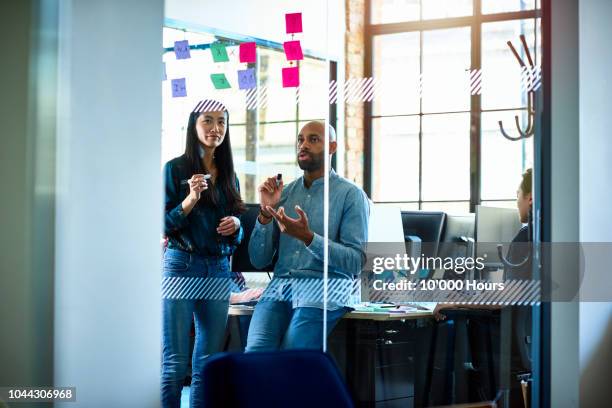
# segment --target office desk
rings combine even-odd
[[[417,311],[406,313],[392,313],[372,312],[352,311],[343,316],[343,319],[371,320],[380,321],[409,320],[425,318],[432,318],[434,314],[430,311]],[[253,306],[248,306],[230,305],[229,310],[229,316],[248,316],[253,314],[254,308]]]
[[[433,313],[429,311],[417,311],[406,313],[389,313],[353,311],[344,316],[330,335],[328,342],[328,350],[336,361],[340,370],[344,377],[355,402],[358,407],[415,407],[415,389],[416,370],[415,359],[418,354],[426,355],[430,350],[430,344],[426,341],[417,341],[416,328],[433,320]],[[229,317],[248,316],[253,313],[254,307],[237,306],[231,305],[229,311]]]
[[[465,320],[480,314],[489,315],[493,311],[466,310],[457,305],[457,309],[443,310],[455,322],[452,337],[448,337],[446,325],[435,322],[430,311],[417,311],[405,314],[368,312],[355,312],[347,313],[330,335],[328,341],[328,351],[336,361],[358,407],[401,407],[422,406],[428,403],[440,403],[465,402],[469,400],[466,386],[469,373],[463,363],[469,360],[465,354],[467,337],[465,331]],[[510,390],[509,360],[510,356],[510,336],[501,336],[501,343],[495,354],[495,367],[489,365],[486,369],[489,388],[494,390],[491,398],[500,390]],[[229,314],[233,317],[248,316],[253,313],[254,307],[230,306]],[[501,326],[509,331],[510,308],[500,308]],[[239,351],[244,344],[247,322],[243,322],[243,340],[233,340],[233,351]],[[237,327],[240,319],[230,319],[230,326]],[[458,339],[456,345],[453,338]]]

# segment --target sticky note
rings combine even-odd
[[[287,34],[298,33],[302,32],[302,13],[285,13],[286,31]]]
[[[215,88],[218,89],[226,89],[231,88],[230,84],[225,75],[226,74],[220,73],[216,73],[218,74],[211,74],[211,79]]]
[[[299,68],[297,67],[282,68],[282,79],[283,87],[299,87]]]
[[[288,41],[283,44],[287,60],[291,61],[296,60],[303,60],[303,53],[301,47],[300,40],[295,41]]]
[[[177,61],[179,59],[189,59],[190,57],[190,50],[189,45],[187,40],[184,40],[180,41],[175,41],[174,46],[174,50],[176,57]]]
[[[255,70],[254,68],[243,70],[238,70],[238,77],[239,89],[252,89],[256,87],[256,83]]]
[[[239,59],[241,63],[252,63],[256,62],[256,42],[248,42],[246,43],[241,43],[239,47]]]
[[[167,80],[166,63],[164,62],[162,62],[162,79],[163,81]]]
[[[211,53],[214,62],[225,62],[229,61],[229,59],[226,48],[225,44],[218,42],[216,42],[211,44],[210,49],[211,49]]]
[[[186,89],[186,82],[185,78],[181,78],[177,79],[172,79],[171,83],[172,91],[172,97],[185,97],[187,96]]]

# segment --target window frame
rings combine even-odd
[[[371,24],[371,3],[366,1],[365,12],[364,36],[365,44],[365,58],[364,75],[370,78],[373,74],[373,45],[375,37],[379,35],[394,34],[466,27],[471,27],[471,70],[482,69],[482,25],[486,23],[541,18],[542,12],[541,7],[531,10],[507,12],[492,14],[482,14],[481,0],[473,0],[473,14],[468,16],[394,23]],[[469,203],[470,212],[475,212],[476,206],[482,203],[481,192],[481,113],[483,112],[481,102],[481,94],[470,96],[470,193]],[[373,188],[372,179],[373,162],[372,127],[372,119],[398,115],[373,115],[372,102],[364,102],[364,191],[371,197]],[[422,200],[422,142],[423,138],[422,125],[422,117],[431,113],[424,114],[421,107],[420,113],[409,116],[419,116],[420,123],[419,136],[419,196],[418,205],[421,209],[423,203],[438,202],[463,202],[466,200],[450,200],[438,201]],[[485,111],[527,110],[525,107],[517,108],[509,107],[505,109],[493,109]],[[511,197],[487,201],[508,201]],[[455,112],[437,112],[434,114],[457,113]],[[420,52],[420,64],[423,60],[423,53]],[[403,201],[400,203],[414,203],[415,201]],[[420,47],[423,47],[421,34]]]

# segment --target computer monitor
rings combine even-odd
[[[401,216],[405,240],[409,242],[409,237],[418,237],[421,242],[421,253],[427,257],[433,257],[437,256],[438,246],[441,239],[446,214],[442,212],[414,211],[402,211]]]
[[[519,221],[518,209],[501,208],[485,206],[477,206],[476,211],[476,256],[484,258],[485,266],[504,267],[499,259],[497,253],[497,244],[506,244],[510,243],[519,231],[522,225]]]
[[[366,266],[366,270],[370,269],[372,259],[376,257],[394,257],[398,253],[402,258],[406,252],[406,248],[404,240],[404,233],[402,227],[401,209],[395,205],[370,203],[370,209],[368,233],[367,254],[369,262]],[[378,275],[369,272],[361,275],[361,299],[363,302],[382,301],[375,296],[380,292],[373,291],[372,282],[375,279],[383,279],[388,281],[392,281],[400,278],[398,273],[390,270]]]
[[[449,258],[455,259],[459,258],[474,257],[475,245],[475,213],[469,213],[467,214],[447,214],[445,225],[438,251],[438,257],[442,259]],[[438,269],[433,277],[436,278],[450,278],[455,279],[464,276],[463,274],[457,274],[453,275],[452,271],[447,271],[443,269]]]

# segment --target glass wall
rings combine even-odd
[[[162,242],[165,247],[163,285],[166,319],[195,296],[195,314],[182,322],[194,330],[189,351],[203,361],[192,360],[191,398],[197,398],[199,365],[215,351],[250,352],[306,348],[324,350],[333,360],[356,406],[436,406],[486,401],[507,406],[522,406],[524,383],[532,387],[532,306],[538,305],[538,283],[532,280],[533,195],[530,168],[534,165],[535,92],[539,92],[541,51],[540,12],[535,2],[470,0],[382,0],[367,2],[337,2],[335,11],[327,16],[338,31],[331,34],[322,17],[327,9],[302,5],[304,27],[318,32],[319,48],[303,48],[304,58],[290,62],[283,41],[307,41],[301,32],[258,38],[250,31],[231,33],[227,27],[182,27],[176,24],[164,28],[164,56],[162,152],[167,195],[175,186],[182,201],[165,202],[167,221],[202,224],[186,233],[167,227]],[[230,133],[235,174],[244,206],[232,201],[222,183],[221,150]],[[189,151],[188,134],[199,131],[194,156],[203,166],[169,169],[167,162]],[[186,273],[194,259],[205,264],[212,258],[222,264],[222,280]],[[207,353],[198,349],[198,338],[209,332],[206,319],[217,321],[221,342]],[[237,72],[252,68],[256,80],[249,89],[240,89]],[[207,186],[202,203],[189,208],[195,182]],[[240,63],[241,46],[255,42],[256,59]],[[191,58],[177,59],[174,42],[188,40]],[[299,69],[299,86],[290,85],[282,75],[285,68]],[[224,104],[192,114],[201,99],[213,99]],[[186,78],[186,95],[175,92],[173,80]],[[197,237],[207,228],[214,238],[212,246]],[[212,54],[222,45],[228,61],[216,61]],[[219,311],[215,318],[198,316],[196,310]],[[190,283],[177,288],[176,278],[187,277]],[[189,118],[205,122],[188,130]],[[194,180],[195,169],[212,178]],[[216,74],[224,74],[228,83],[213,82]],[[207,136],[220,143],[209,147]],[[331,169],[340,160],[342,172]],[[506,42],[515,44],[516,57]],[[340,37],[340,48],[330,45]],[[521,68],[519,59],[533,68]]]

